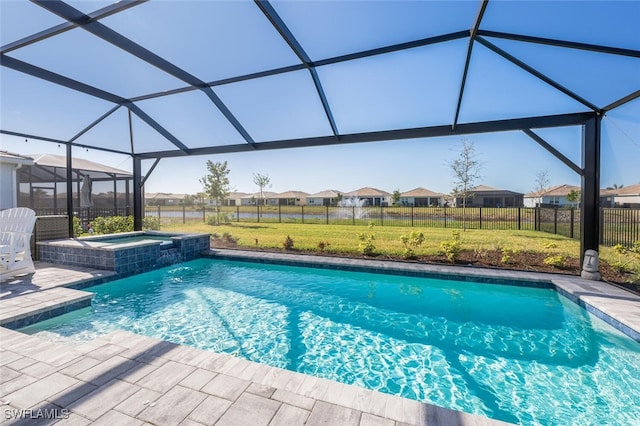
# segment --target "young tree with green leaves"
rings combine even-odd
[[[203,185],[204,191],[210,199],[216,200],[216,210],[219,224],[220,207],[228,197],[231,191],[230,181],[228,176],[230,171],[227,165],[227,161],[221,162],[213,162],[209,160],[207,162],[207,169],[209,174],[200,179],[201,184]]]
[[[259,173],[253,173],[253,181],[259,188],[260,199],[259,202],[260,204],[264,205],[264,195],[263,193],[265,188],[269,188],[271,186],[270,182],[270,178],[267,174],[263,175]]]
[[[397,189],[393,191],[392,196],[392,205],[394,206],[398,206],[400,200],[401,194],[399,190],[400,189]]]
[[[454,187],[452,194],[455,198],[462,197],[463,219],[463,230],[466,230],[466,209],[467,199],[473,196],[473,190],[476,180],[481,177],[480,170],[482,167],[482,162],[478,159],[473,142],[462,139],[462,147],[460,152],[455,160],[446,163],[451,169],[454,180]]]
[[[579,204],[581,197],[581,191],[577,190],[572,190],[566,195],[566,200],[571,203]]]

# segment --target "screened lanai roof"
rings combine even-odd
[[[640,2],[634,1],[454,1],[328,1],[121,1],[115,4],[102,1],[1,1],[1,132],[6,135],[108,150],[149,158],[384,140],[582,124],[589,116],[601,114],[640,97]]]

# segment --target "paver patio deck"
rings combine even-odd
[[[0,424],[51,424],[59,420],[42,417],[53,414],[62,417],[57,424],[82,425],[88,424],[231,425],[496,425],[505,423],[494,420],[260,364],[222,354],[200,350],[122,331],[117,331],[83,344],[74,346],[45,340],[0,327],[0,398],[3,414]],[[107,279],[109,272],[36,263],[37,272],[34,276],[1,284],[0,289],[0,317],[9,324],[18,316],[28,315],[29,310],[48,309],[52,300],[63,304],[87,293],[62,287],[93,279]],[[483,271],[428,265],[398,265],[391,262],[365,262],[368,268],[375,268],[423,271],[427,268],[439,273],[481,273],[508,278],[551,281],[569,296],[579,298],[598,310],[612,314],[621,326],[640,331],[640,298],[610,285],[584,281],[573,277],[532,274],[509,271]],[[228,258],[258,258],[264,261],[294,261],[331,263],[357,268],[363,263],[351,260],[235,251],[217,251],[213,254]]]

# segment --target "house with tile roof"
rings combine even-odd
[[[278,202],[279,205],[296,206],[305,205],[307,200],[308,193],[300,191],[288,191],[275,195],[274,197]]]
[[[254,192],[256,193],[247,194],[244,196],[240,197],[240,206],[256,206],[261,198],[260,192]],[[263,201],[260,203],[263,205],[278,205],[279,201],[276,197],[278,194],[274,192],[267,191],[263,191],[262,194]]]
[[[342,193],[343,192],[335,190],[329,189],[308,195],[306,198],[306,204],[310,206],[335,206],[337,203]]]
[[[420,207],[433,206],[443,206],[445,202],[445,194],[436,192],[420,187],[408,191],[400,194],[399,205],[404,206]]]
[[[633,184],[635,185],[624,186],[621,188],[606,191],[611,194],[613,198],[613,206],[617,207],[640,208],[640,184]]]
[[[524,194],[508,190],[500,189],[484,185],[480,185],[473,188],[470,192],[473,195],[467,199],[466,206],[469,207],[522,207]],[[454,199],[454,207],[462,207],[463,205],[462,197],[455,196]]]
[[[365,187],[343,194],[343,199],[353,198],[357,198],[361,200],[364,200],[366,205],[373,206],[387,206],[391,204],[391,193],[375,188]]]
[[[577,207],[579,203],[575,202],[569,202],[566,198],[569,193],[573,191],[579,191],[582,189],[578,186],[564,184],[561,185],[557,185],[543,190],[534,192],[524,195],[524,206],[527,207],[546,206],[565,207]]]

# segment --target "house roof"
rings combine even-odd
[[[445,194],[435,192],[428,189],[422,188],[424,187],[419,187],[403,193],[401,193],[401,197],[439,197],[444,195]]]
[[[579,191],[582,189],[577,186],[565,184],[560,184],[562,185],[558,185],[550,187],[541,191],[533,192],[525,195],[526,198],[532,198],[544,196],[564,196],[568,195],[572,191]]]
[[[146,193],[145,195],[145,199],[164,200],[182,200],[184,199],[189,195],[185,194],[161,193],[160,193]]]
[[[640,184],[635,184],[633,185],[625,186],[621,188],[620,188],[612,190],[609,190],[613,192],[613,195],[620,196],[639,196],[640,194]]]
[[[277,198],[278,193],[267,191],[262,191],[262,196],[264,199]],[[246,194],[245,196],[239,197],[243,199],[250,198],[255,198],[257,199],[261,197],[260,192],[254,192],[256,193]]]
[[[472,192],[476,194],[481,193],[482,195],[493,194],[517,194],[522,195],[522,193],[517,192],[509,190],[495,188],[490,186],[484,185],[479,185],[474,188],[473,188]]]
[[[251,194],[235,191],[232,192],[230,192],[227,198],[230,199],[238,199],[243,198]]]
[[[376,188],[368,187],[364,187],[353,191],[343,194],[344,196],[351,197],[357,196],[358,197],[384,197],[392,195],[385,191]]]
[[[292,199],[290,198],[302,199],[306,198],[309,194],[305,192],[301,191],[287,191],[276,195],[274,198],[283,199]]]
[[[29,157],[0,150],[0,163],[17,164],[33,164],[33,158]]]
[[[79,170],[85,174],[98,173],[100,177],[113,177],[109,175],[116,175],[116,177],[132,177],[131,173],[126,171],[88,160],[80,158],[72,158],[72,168],[75,170]],[[42,166],[46,166],[62,168],[66,168],[66,157],[61,155],[49,154],[34,154],[30,156],[33,158],[35,164]]]
[[[308,195],[307,198],[334,198],[343,192],[339,191],[330,189],[326,190],[312,194]]]

